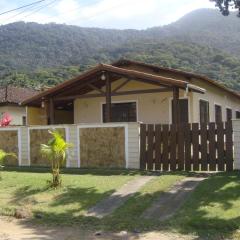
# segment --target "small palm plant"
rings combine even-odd
[[[55,131],[49,131],[49,132],[53,137],[53,138],[49,140],[48,144],[41,144],[41,151],[42,155],[46,157],[51,161],[52,171],[52,180],[51,187],[55,188],[60,187],[62,182],[61,183],[60,169],[63,165],[65,163],[66,157],[66,153],[67,149],[71,147],[71,144],[70,144],[66,142],[58,131],[54,130]]]
[[[10,156],[16,158],[18,157],[13,153],[8,153],[0,149],[0,172],[4,167],[4,162],[6,158],[6,157]],[[1,171],[0,174],[0,181],[2,179],[1,175]]]

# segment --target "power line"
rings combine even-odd
[[[11,17],[10,17],[3,22],[1,23],[4,24],[10,20],[16,17],[17,16],[21,15],[26,12],[32,9],[32,10],[36,10],[26,15],[19,19],[19,21],[20,21],[25,18],[32,15],[37,12],[48,6],[52,5],[55,2],[59,0],[54,0],[44,5],[39,6],[41,7],[32,6],[29,8],[25,9],[22,11],[18,13]]]
[[[23,10],[12,16],[4,20],[1,24],[5,24],[5,23],[9,21],[7,20],[10,20],[20,15],[21,15],[26,12],[33,9],[36,9],[36,6],[34,5],[29,7],[28,8]]]
[[[0,16],[14,11],[20,10],[20,9],[28,7],[34,5],[38,4],[47,0],[39,0],[39,1],[31,3],[31,4],[24,5],[17,8],[13,9],[0,13]]]
[[[31,13],[27,15],[26,14],[23,18],[29,17],[30,16],[36,13],[37,12],[38,12],[47,7],[53,4],[58,1],[60,0],[54,0],[50,2],[50,3],[43,5]]]

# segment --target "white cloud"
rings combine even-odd
[[[120,0],[116,1],[110,0],[99,0],[98,2],[92,3],[87,0],[84,2],[80,0],[61,0],[59,3],[51,7],[47,10],[45,9],[33,15],[29,16],[28,21],[36,21],[41,23],[54,22],[71,24],[83,26],[113,28],[136,28],[140,29],[167,24],[176,20],[194,9],[206,7],[214,7],[214,4],[209,2],[209,0],[169,0],[165,1],[161,0]],[[21,16],[17,19],[12,19],[7,22],[22,20]]]

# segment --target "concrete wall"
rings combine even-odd
[[[236,117],[236,111],[240,111],[240,99],[236,97],[235,97],[231,94],[216,87],[199,80],[195,79],[193,82],[197,85],[207,90],[206,94],[203,94],[193,93],[193,122],[199,122],[200,120],[199,107],[199,102],[201,99],[209,102],[210,121],[215,122],[215,104],[220,105],[222,108],[222,117],[223,121],[226,121],[226,108],[228,108],[232,109],[233,117],[234,120]]]
[[[11,114],[9,115],[13,118],[12,119],[11,125],[23,125],[23,119],[24,115],[26,118],[26,107],[17,106],[13,106],[9,105],[10,106],[1,106],[0,109],[0,116],[5,113]]]
[[[123,123],[121,124],[103,124],[81,125],[66,125],[44,126],[24,127],[10,128],[12,127],[4,128],[0,128],[0,139],[4,139],[4,136],[9,136],[13,133],[15,137],[6,142],[11,142],[11,149],[6,149],[6,151],[14,151],[18,156],[18,161],[14,165],[25,166],[46,166],[49,164],[40,155],[39,149],[41,143],[47,143],[47,140],[51,137],[46,130],[53,129],[61,130],[67,142],[74,144],[67,152],[67,156],[66,167],[71,168],[77,168],[81,167],[81,162],[85,168],[84,161],[86,162],[86,151],[80,147],[81,141],[86,146],[91,146],[91,152],[95,162],[101,161],[111,155],[111,159],[106,159],[105,164],[99,164],[98,167],[113,167],[130,168],[139,169],[140,164],[139,151],[139,124]],[[92,141],[96,141],[93,137],[90,143],[82,134],[85,130],[90,131],[89,135],[93,134],[95,129],[99,129],[105,135],[99,138],[98,137],[96,144],[97,148],[94,147]],[[112,156],[114,156],[116,165],[112,163]],[[120,130],[119,134],[121,135],[121,144],[118,135],[118,130]],[[86,166],[89,167],[97,167],[96,165],[90,165],[92,164]],[[107,129],[108,134],[104,133]],[[3,143],[0,147],[4,148]],[[104,137],[106,141],[102,141]],[[111,144],[111,148],[107,147]],[[101,154],[101,158],[97,159]],[[118,153],[119,155],[119,162],[118,159]],[[85,153],[85,159],[83,158]]]
[[[147,123],[167,123],[171,122],[171,108],[172,92],[161,93],[141,94],[122,96],[112,96],[112,102],[136,102],[137,106],[137,121]],[[74,124],[85,123],[102,123],[102,106],[105,102],[105,98],[93,98],[89,99],[76,99],[74,102]],[[125,87],[121,89],[121,91],[138,90],[155,89],[160,87],[149,84],[142,83],[135,81],[130,81]],[[121,80],[117,81],[112,84],[112,89],[113,89],[124,81],[122,78]],[[180,97],[184,97],[184,91],[180,91]],[[191,94],[188,95],[191,97]]]
[[[27,125],[47,125],[47,118],[46,109],[44,108],[31,107],[27,107]]]

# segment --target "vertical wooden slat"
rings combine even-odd
[[[164,171],[168,171],[169,169],[169,161],[168,157],[169,153],[169,148],[168,144],[169,140],[169,125],[163,125],[163,160],[162,158],[163,162],[163,169]]]
[[[193,123],[192,126],[192,135],[193,151],[193,170],[195,171],[199,171],[199,161],[200,163],[199,158],[199,124],[197,123]]]
[[[218,124],[217,122],[217,159],[218,171],[223,171],[225,170],[225,166],[224,151],[224,133],[223,122],[219,122]]]
[[[191,167],[191,145],[192,141],[191,134],[191,125],[189,124],[184,124],[184,134],[185,150],[185,169],[186,171],[190,171],[192,170]]]
[[[209,162],[209,170],[212,171],[216,171],[216,144],[215,135],[216,137],[215,132],[215,123],[210,123],[209,126],[209,159],[210,157]]]
[[[232,122],[230,121],[228,122],[226,122],[226,171],[232,171],[233,169],[233,135]]]
[[[170,130],[170,150],[171,148],[170,153],[170,170],[172,171],[176,171],[176,162],[177,164],[176,157],[177,144],[176,129],[176,125],[171,125]]]
[[[154,126],[153,124],[149,124],[148,127],[147,135],[148,143],[147,141],[148,146],[147,151],[147,169],[149,170],[153,170],[153,154],[154,138]]]
[[[184,131],[183,126],[179,124],[177,127],[177,131],[178,145],[178,157],[177,155],[178,163],[178,170],[184,170]]]
[[[141,124],[140,127],[140,169],[142,170],[146,170],[146,136],[147,138],[146,131],[146,124]]]
[[[107,122],[111,122],[111,115],[112,117],[111,110],[111,81],[109,75],[110,74],[107,74],[106,79],[106,114],[105,118]]]
[[[162,146],[161,141],[162,141],[161,132],[161,125],[155,125],[155,170],[161,170],[161,150]]]
[[[179,122],[179,114],[180,116],[179,111],[179,88],[175,87],[173,89],[173,96],[172,111],[172,120],[173,124],[179,124],[180,120]]]
[[[207,152],[207,125],[206,123],[202,123],[201,126],[200,132],[201,140],[201,171],[207,171],[208,169]]]

